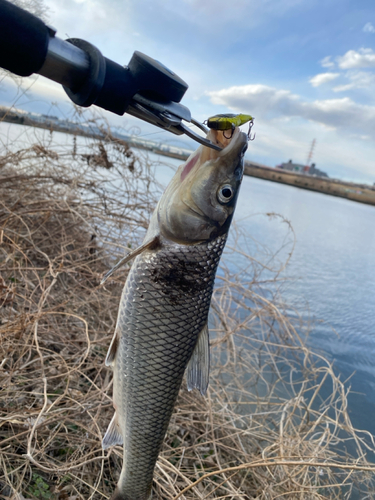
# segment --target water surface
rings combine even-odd
[[[284,298],[306,318],[314,320],[309,342],[312,347],[324,352],[333,362],[343,381],[354,374],[350,381],[352,392],[349,396],[349,410],[354,426],[375,432],[375,325],[374,321],[375,301],[375,207],[343,199],[245,176],[237,208],[237,222],[244,226],[247,233],[271,248],[277,248],[285,237],[286,229],[284,224],[257,214],[278,213],[290,221],[295,233],[296,241],[294,251],[284,274],[291,279],[284,291]]]

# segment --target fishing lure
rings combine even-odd
[[[218,130],[229,130],[236,126],[240,126],[254,119],[251,115],[241,114],[219,114],[208,118],[207,122],[207,126],[211,129]]]
[[[224,136],[228,139],[232,137],[234,129],[250,121],[249,127],[248,136],[250,140],[250,134],[251,128],[253,124],[253,118],[251,115],[243,114],[219,114],[209,118],[205,123],[210,129],[223,131]],[[227,130],[231,130],[231,134],[228,138],[225,134]]]

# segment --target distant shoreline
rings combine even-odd
[[[53,117],[26,112],[12,108],[0,107],[0,121],[50,130],[53,131],[105,140],[111,140],[115,139],[126,142],[129,146],[150,151],[165,156],[186,161],[192,151],[147,140],[135,136],[120,134],[112,131],[110,135],[104,130],[92,124],[88,125],[75,123]],[[286,171],[282,169],[269,167],[264,165],[246,160],[244,174],[250,176],[297,187],[347,199],[375,206],[375,186],[347,182],[329,178],[312,176],[295,172]]]
[[[300,188],[318,192],[351,200],[375,206],[375,187],[369,185],[347,182],[336,179],[332,179],[324,177],[317,177],[295,172],[290,172],[277,168],[273,168],[251,162],[252,161],[245,161],[245,175],[285,184]]]

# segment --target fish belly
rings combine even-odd
[[[117,326],[118,342],[114,370],[114,400],[119,428],[124,440],[124,455],[123,466],[117,490],[122,500],[145,500],[150,497],[154,469],[180,388],[185,369],[194,349],[199,334],[207,321],[216,270],[225,242],[225,237],[220,237],[207,244],[186,246],[174,244],[153,252],[145,252],[136,258],[125,285],[121,301]]]

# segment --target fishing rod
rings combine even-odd
[[[209,128],[192,118],[190,110],[180,102],[188,87],[187,83],[160,62],[136,50],[128,65],[123,66],[103,56],[99,49],[87,41],[77,38],[61,39],[56,36],[56,30],[31,13],[5,0],[0,0],[0,67],[22,77],[39,74],[62,85],[66,93],[75,104],[84,107],[94,105],[119,115],[129,114],[177,135],[185,134],[198,143],[220,151],[220,147],[190,129],[184,122],[194,124],[206,134]]]

